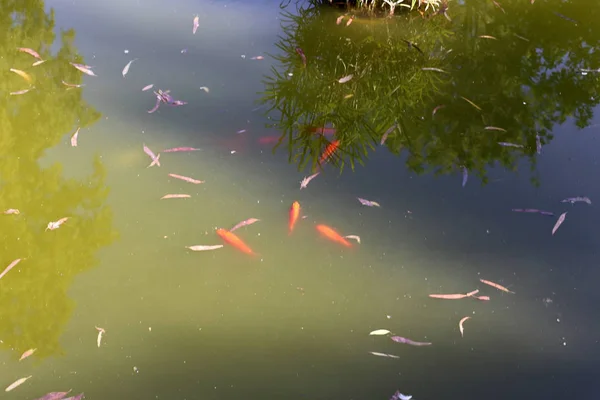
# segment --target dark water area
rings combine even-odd
[[[4,399],[38,399],[46,393],[73,389],[69,396],[84,392],[86,399],[389,399],[397,390],[414,399],[597,399],[600,359],[598,198],[600,38],[600,3],[567,1],[430,1],[413,10],[397,5],[394,17],[366,11],[306,2],[174,1],[0,1],[4,35],[0,35],[0,108],[2,269],[12,265],[0,278],[0,373]],[[260,219],[234,232],[256,255],[244,254],[214,232],[250,218]],[[159,88],[187,105],[162,104],[151,114]],[[290,208],[296,200],[301,208],[293,232],[289,233]],[[452,300],[430,298],[429,294],[465,294],[477,290],[473,296]],[[395,335],[432,345],[412,346],[389,339]],[[343,237],[320,235],[317,225],[328,225]],[[87,64],[97,76],[87,76],[69,63]],[[160,156],[160,167],[142,150],[144,145]],[[193,245],[223,246],[210,251],[190,251]],[[198,151],[165,152],[175,147],[193,147]],[[512,209],[535,209],[553,214],[516,212]],[[168,174],[181,175],[204,183],[189,183]],[[379,206],[363,206],[357,198],[375,201]],[[303,190],[300,180],[318,172]],[[35,49],[43,63],[26,51],[17,48]],[[190,197],[160,199],[170,193]],[[563,212],[564,222],[552,232]],[[79,127],[77,144],[71,138]]]

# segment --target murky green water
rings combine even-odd
[[[450,2],[448,16],[412,13],[412,18],[373,19],[362,16],[336,25],[341,9],[280,7],[277,2],[143,1],[78,2],[56,1],[0,2],[4,34],[0,36],[0,174],[0,209],[19,209],[2,216],[2,269],[16,259],[22,260],[0,279],[0,385],[5,388],[21,377],[32,377],[1,398],[32,399],[52,391],[84,392],[88,399],[388,399],[397,389],[417,399],[595,399],[600,356],[598,308],[598,158],[598,73],[580,71],[600,69],[598,18],[600,3],[552,1]],[[251,258],[228,245],[215,251],[191,252],[185,246],[223,244],[214,228],[229,228],[250,217],[261,221],[234,232],[259,255]],[[321,173],[302,191],[299,180],[312,173],[326,145],[337,139],[341,143]],[[343,235],[358,235],[362,241],[346,248],[317,234],[316,224],[330,225]],[[150,115],[158,88],[189,104],[177,108],[165,104]],[[465,293],[477,289],[490,299],[434,300],[431,293]],[[394,342],[387,336],[368,336],[376,328],[431,345],[420,348]],[[297,200],[303,208],[294,232],[288,236],[288,209]],[[142,148],[144,144],[160,155],[161,166],[147,168],[151,161]],[[479,283],[479,278],[494,281],[517,293],[512,295]],[[91,65],[97,77],[84,76],[68,62]],[[533,208],[553,212],[554,216],[510,212],[514,208]],[[32,67],[36,59],[18,47],[34,48],[46,62]],[[197,185],[168,177],[169,172],[205,181]],[[587,195],[593,203],[560,203],[564,198]],[[554,235],[550,234],[558,216],[567,211],[566,221]],[[378,202],[381,208],[360,206],[356,196]],[[172,147],[201,148],[196,152],[161,152]],[[58,229],[45,230],[49,222],[69,217]],[[313,133],[320,126],[335,128],[335,135]],[[189,194],[189,198],[160,200],[165,194]],[[70,137],[79,126],[78,147],[71,146]],[[192,19],[198,14],[199,30],[192,35]],[[28,72],[31,83],[9,69]],[[18,360],[27,349],[37,349],[30,357]],[[96,326],[105,330],[100,348]],[[458,323],[467,315],[463,338]],[[369,352],[391,354],[399,358],[377,357]],[[383,146],[381,136],[394,124]],[[463,167],[470,173],[462,188]],[[122,68],[134,58],[125,77]]]

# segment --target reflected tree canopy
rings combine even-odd
[[[582,74],[581,69],[600,69],[600,30],[593,28],[600,15],[600,2],[580,7],[573,1],[550,1],[535,5],[519,0],[489,1],[465,0],[463,6],[451,1],[448,11],[451,21],[440,14],[397,13],[393,18],[360,17],[358,11],[343,12],[314,3],[295,10],[282,12],[283,32],[277,45],[281,51],[275,56],[276,64],[266,79],[262,101],[269,105],[268,116],[282,135],[275,149],[286,143],[290,159],[303,169],[309,164],[314,170],[324,149],[332,140],[339,140],[339,149],[329,162],[342,170],[346,164],[363,163],[380,144],[385,133],[390,132],[384,144],[393,154],[405,153],[407,166],[414,172],[452,173],[465,168],[487,181],[486,167],[497,165],[516,171],[519,158],[527,158],[534,172],[538,150],[553,139],[551,128],[572,116],[579,128],[589,125],[598,97],[599,81],[596,73]],[[352,74],[352,80],[340,84],[339,79]],[[306,55],[305,65],[297,49]],[[337,25],[336,20],[343,15],[347,16]],[[351,24],[347,22],[352,15],[356,15]]]
[[[11,351],[14,359],[30,348],[38,348],[32,358],[40,358],[61,354],[59,340],[73,309],[73,303],[66,293],[76,274],[96,265],[95,252],[115,239],[111,211],[104,203],[109,192],[105,184],[105,171],[99,159],[94,160],[92,174],[81,180],[63,178],[61,163],[43,169],[38,162],[46,150],[63,142],[64,136],[78,126],[85,127],[97,121],[101,115],[83,100],[81,89],[69,88],[61,83],[81,84],[81,73],[69,65],[68,61],[81,62],[73,43],[75,33],[71,31],[61,32],[62,45],[56,54],[49,53],[55,39],[53,13],[45,14],[43,2],[33,0],[11,1],[1,0],[0,5],[0,20],[4,32],[0,37],[0,145],[2,161],[0,165],[0,212],[0,234],[2,246],[0,261],[0,272],[16,258],[24,259],[0,280],[0,347]],[[47,223],[68,216],[68,220],[59,230],[45,231]],[[22,47],[35,49],[46,62],[32,66],[37,60],[27,53],[16,50]],[[10,67],[26,72],[31,77],[32,83],[12,71]],[[34,88],[25,94],[13,94],[27,88]],[[10,209],[18,209],[19,213],[5,212]]]

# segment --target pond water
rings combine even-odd
[[[2,268],[21,258],[0,279],[0,383],[4,389],[20,378],[31,377],[1,397],[32,400],[52,391],[85,392],[85,399],[389,399],[397,390],[416,399],[597,399],[600,350],[598,227],[599,82],[599,3],[567,1],[450,1],[447,14],[405,12],[387,20],[333,8],[291,3],[285,8],[276,1],[38,1],[0,1],[5,34],[0,37],[0,105]],[[252,217],[260,220],[234,232],[255,254],[245,254],[215,233]],[[344,246],[318,233],[319,224],[351,237]],[[162,104],[151,114],[159,88],[187,105]],[[288,227],[290,207],[298,200],[300,215],[291,234]],[[430,294],[464,294],[476,290],[476,295],[454,300],[431,299]],[[420,347],[393,341],[392,335],[432,344]],[[33,66],[36,58],[16,48],[34,48],[46,62]],[[316,160],[338,139],[339,145],[319,167]],[[219,249],[193,252],[186,246],[223,244]],[[96,76],[88,76],[68,63],[89,65]],[[158,167],[143,150],[144,145],[160,155]],[[357,197],[377,202],[380,207],[362,206]],[[559,215],[567,212],[565,222],[552,234]],[[302,191],[301,179],[320,172]],[[168,174],[190,177],[204,183],[189,183]],[[552,215],[511,211],[536,208]],[[162,199],[166,194],[185,194],[191,197]],[[163,152],[181,146],[200,150]],[[574,203],[560,201],[574,197],[591,199]],[[510,293],[480,282],[494,281]],[[199,25],[195,34],[191,30],[197,14]],[[70,139],[78,128],[77,147]],[[383,328],[389,335],[369,335]],[[47,224],[66,218],[59,227]]]

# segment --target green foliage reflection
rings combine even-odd
[[[67,63],[81,61],[73,45],[74,31],[61,32],[62,45],[55,56],[49,53],[54,40],[54,13],[45,14],[43,1],[25,0],[19,2],[2,0],[0,4],[0,19],[5,33],[0,36],[0,146],[2,161],[0,165],[0,211],[17,208],[21,213],[0,215],[0,236],[2,243],[0,271],[16,258],[25,259],[0,280],[0,346],[11,350],[15,359],[28,348],[37,348],[34,359],[60,354],[59,338],[74,308],[66,293],[76,274],[96,265],[95,254],[97,250],[113,241],[116,234],[113,229],[111,211],[105,204],[108,191],[105,185],[105,170],[98,157],[93,161],[93,173],[82,180],[63,178],[61,164],[55,164],[47,168],[40,168],[39,160],[46,150],[60,143],[66,133],[72,132],[76,126],[90,126],[102,116],[82,99],[81,89],[70,89],[62,84],[62,80],[74,84],[81,83],[81,74]],[[33,78],[32,91],[19,95],[10,95],[29,86],[22,77],[9,71],[10,67],[23,70]],[[33,48],[47,61],[39,65],[31,66],[37,60],[28,54],[16,50],[21,47]],[[45,231],[47,223],[63,217],[71,217],[59,230]]]
[[[486,167],[496,164],[515,171],[520,158],[527,158],[534,172],[538,141],[542,146],[552,141],[551,128],[572,116],[580,129],[590,124],[593,108],[598,102],[599,80],[594,76],[581,74],[581,68],[599,68],[600,60],[597,49],[600,41],[600,30],[591,29],[600,11],[600,3],[583,8],[564,1],[551,1],[534,9],[529,2],[506,0],[498,3],[467,0],[463,6],[453,3],[451,22],[439,14],[425,19],[414,14],[382,19],[357,17],[348,27],[343,23],[336,25],[336,19],[340,14],[316,3],[293,12],[283,10],[283,33],[278,42],[279,54],[272,56],[277,64],[266,78],[262,101],[270,106],[268,111],[272,126],[282,131],[280,144],[286,141],[290,159],[303,169],[309,164],[315,167],[320,153],[332,138],[314,134],[314,127],[329,126],[335,128],[336,139],[340,139],[340,150],[332,163],[342,170],[346,164],[364,163],[389,128],[396,125],[384,145],[395,155],[405,151],[407,167],[418,173],[433,171],[439,174],[453,173],[465,167],[487,181]],[[348,74],[354,75],[349,82],[341,84],[336,80]],[[301,48],[306,56],[306,67],[298,55],[297,48]],[[517,145],[512,147],[502,146],[499,142]],[[502,130],[484,129],[491,126]]]

